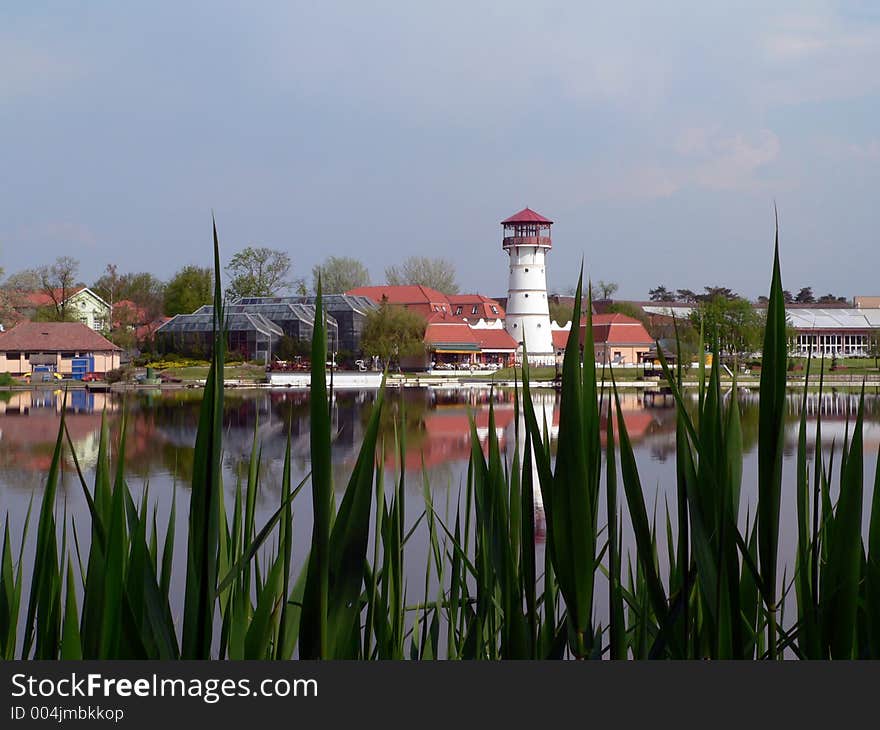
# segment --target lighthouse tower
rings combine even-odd
[[[508,297],[506,307],[505,330],[519,343],[521,352],[524,339],[531,365],[551,365],[555,362],[547,297],[545,256],[552,247],[550,229],[553,222],[530,209],[526,208],[501,222],[503,229],[503,247],[510,259]]]

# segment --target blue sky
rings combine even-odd
[[[880,6],[872,2],[644,2],[612,3],[454,0],[410,3],[398,2],[115,3],[4,3],[0,13],[0,265],[9,273],[70,253],[80,260],[82,278],[91,282],[111,261],[124,270],[149,270],[164,278],[186,263],[209,263],[211,209],[216,212],[224,259],[249,243],[287,249],[300,276],[329,254],[361,257],[379,284],[386,266],[409,254],[446,256],[457,265],[462,289],[503,295],[507,276],[499,220],[527,205],[556,220],[548,267],[551,290],[572,285],[582,257],[590,277],[619,282],[621,295],[638,299],[656,284],[697,289],[717,283],[754,297],[769,286],[774,200],[779,205],[784,284],[848,296],[880,293],[878,223],[880,174]]]

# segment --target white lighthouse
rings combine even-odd
[[[553,222],[530,209],[526,208],[502,221],[503,231],[503,248],[509,253],[509,283],[506,310],[505,329],[520,345],[520,357],[524,339],[531,365],[552,365],[555,361],[547,296],[545,256],[552,247],[550,229]]]

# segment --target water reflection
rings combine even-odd
[[[514,390],[423,388],[389,392],[381,423],[387,469],[399,469],[396,440],[402,433],[405,438],[403,468],[412,473],[428,472],[432,490],[457,489],[464,482],[471,445],[471,421],[485,451],[488,447],[490,402],[493,406],[495,431],[502,453],[510,460],[517,443],[522,450],[525,428],[521,414],[517,424]],[[123,396],[79,390],[68,393],[66,423],[80,464],[88,471],[96,464],[102,419],[106,418],[111,434],[117,435],[125,413],[126,431],[126,467],[129,480],[150,480],[151,485],[187,484],[190,479],[201,392],[193,390],[156,391]],[[226,392],[224,418],[224,464],[231,484],[246,471],[255,436],[262,452],[263,479],[269,501],[277,491],[287,435],[291,437],[295,476],[303,477],[309,470],[309,392],[289,390],[231,390]],[[40,490],[56,441],[64,395],[62,391],[34,390],[0,394],[0,493],[14,491],[27,495]],[[671,399],[653,398],[636,391],[620,394],[624,421],[636,452],[644,485],[665,481],[675,456],[675,412]],[[331,406],[334,475],[337,489],[343,489],[356,458],[375,397],[375,392],[341,391],[334,394]],[[859,404],[857,392],[827,392],[820,398],[814,392],[807,397],[808,440],[811,450],[817,414],[823,413],[823,440],[842,443]],[[551,389],[533,390],[533,400],[539,423],[545,424],[554,450],[559,421],[559,395]],[[748,455],[755,450],[758,427],[757,393],[744,391],[740,395],[744,452]],[[869,455],[880,447],[880,397],[873,392],[865,401],[865,445]],[[787,400],[786,456],[795,454],[803,395],[792,391]],[[413,489],[421,489],[421,478],[409,479]],[[688,394],[690,408],[695,408],[695,394]],[[74,467],[70,457],[65,460],[68,472]],[[536,476],[536,504],[541,508]]]

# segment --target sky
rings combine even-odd
[[[750,298],[767,292],[771,272],[775,205],[779,211],[783,284],[792,291],[811,285],[816,294],[880,294],[880,235],[880,4],[873,2],[522,2],[518,0],[419,2],[52,2],[31,1],[0,6],[0,265],[8,274],[71,254],[80,261],[80,278],[90,283],[112,262],[122,271],[150,271],[164,279],[186,264],[211,264],[211,211],[216,215],[223,260],[248,244],[283,249],[291,255],[295,276],[309,276],[313,265],[330,255],[359,257],[368,266],[374,283],[383,283],[385,268],[408,255],[444,256],[456,264],[461,290],[504,296],[507,271],[499,221],[527,205],[555,221],[547,269],[550,291],[571,287],[583,260],[585,277],[619,283],[618,297],[647,298],[648,289],[726,286]]]

